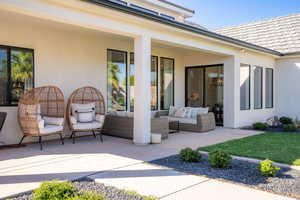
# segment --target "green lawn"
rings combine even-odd
[[[270,159],[277,162],[292,164],[295,160],[300,158],[300,134],[290,133],[271,133],[267,132],[267,133],[262,134],[234,140],[209,146],[199,148],[200,150],[209,152],[218,149],[224,150],[234,155],[254,158],[263,159]]]

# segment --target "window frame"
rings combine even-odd
[[[127,51],[112,49],[108,48],[107,51],[107,56],[106,60],[107,64],[106,62],[107,68],[106,66],[107,72],[106,76],[107,82],[106,80],[107,88],[107,96],[106,94],[107,102],[107,111],[108,109],[108,102],[109,98],[108,93],[109,95],[108,86],[108,72],[109,74],[108,65],[108,57],[109,51],[113,51],[121,53],[125,53],[125,59],[126,63],[125,61],[126,69],[126,74],[125,81],[126,79],[126,84],[125,91],[126,89],[125,99],[126,103],[125,101],[125,110],[123,111],[128,111],[128,104],[129,106],[128,101],[128,73],[129,69],[128,64],[128,53]]]
[[[33,67],[32,71],[33,75],[32,80],[33,78],[33,83],[32,87],[35,88],[35,58],[34,49],[21,47],[4,45],[0,45],[0,49],[5,49],[7,52],[7,83],[8,81],[7,88],[7,92],[8,92],[7,96],[8,104],[0,104],[0,107],[16,107],[19,105],[17,104],[13,104],[9,103],[12,101],[11,91],[12,87],[11,78],[11,74],[12,70],[11,65],[11,51],[15,50],[16,51],[20,50],[32,52],[32,61]]]
[[[251,70],[251,66],[252,65],[248,64],[241,63],[240,65],[240,69],[242,67],[248,67],[249,69],[249,108],[247,109],[242,109],[241,106],[241,101],[240,104],[240,110],[242,111],[251,110],[251,89],[252,89],[251,85],[252,81],[251,82],[252,77]],[[240,94],[241,96],[241,93]]]
[[[163,76],[162,69],[162,60],[165,59],[172,60],[173,62],[173,73],[172,77],[173,89],[172,87],[173,91],[172,93],[174,94],[172,96],[173,102],[171,106],[174,106],[175,104],[175,59],[173,58],[164,57],[160,57],[160,81],[159,85],[160,89],[160,110],[165,111],[165,110],[169,110],[170,109],[166,109],[162,106],[164,106],[164,99],[162,97],[162,92],[163,88],[162,85],[162,79],[163,81],[162,76]]]
[[[267,68],[265,68],[265,107],[266,109],[270,109],[274,108],[274,69],[269,67]],[[267,95],[266,93],[267,89],[266,87],[267,83],[266,85],[267,81],[267,71],[270,70],[271,70],[272,74],[271,78],[272,76],[271,87],[272,85],[271,96],[272,99],[271,104],[272,104],[271,106],[267,106],[266,103]]]
[[[264,68],[260,66],[254,66],[253,73],[253,80],[254,86],[253,84],[254,95],[253,93],[254,99],[253,103],[254,110],[258,110],[263,109],[263,98],[264,92],[263,88],[264,88],[263,86],[264,80],[263,76],[264,72]],[[261,95],[261,106],[259,107],[255,107],[255,70],[256,68],[260,68],[261,70],[261,93],[260,91]]]

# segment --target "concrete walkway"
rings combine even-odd
[[[146,164],[144,162],[168,156],[177,153],[182,147],[190,147],[194,148],[217,143],[224,141],[253,135],[259,133],[250,131],[226,129],[221,128],[212,132],[200,134],[194,133],[182,133],[170,135],[170,138],[159,145],[135,146],[131,141],[112,137],[105,137],[104,143],[102,144],[91,137],[81,138],[77,140],[77,144],[73,145],[68,139],[63,147],[58,141],[47,142],[44,146],[44,151],[40,151],[38,145],[29,145],[25,148],[2,150],[0,152],[0,198],[26,191],[36,188],[42,181],[56,179],[65,179],[72,180],[87,176],[95,179],[96,181],[121,188],[133,190],[146,195],[154,195],[162,199],[171,200],[190,199],[188,200],[198,199],[202,197],[206,199],[228,199],[246,199],[289,199],[284,197],[241,186],[223,182],[198,176],[189,175],[165,168]]]

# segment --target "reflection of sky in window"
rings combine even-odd
[[[7,55],[5,50],[0,50],[0,71],[2,71],[4,69],[3,60],[6,62]]]
[[[124,85],[122,84],[125,83],[126,75],[126,64],[122,63],[113,63],[116,64],[119,66],[120,72],[118,73],[118,77],[119,79],[120,85]]]

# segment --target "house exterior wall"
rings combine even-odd
[[[300,119],[300,108],[299,104],[300,100],[300,89],[299,85],[300,69],[300,56],[292,58],[289,58],[277,60],[275,72],[277,81],[275,82],[276,84],[277,101],[276,102],[277,110],[276,114],[280,116],[286,116]]]
[[[113,49],[127,51],[129,60],[129,53],[134,51],[132,40],[126,38],[124,39],[82,30],[68,28],[51,24],[47,24],[37,21],[29,21],[18,19],[5,19],[0,17],[0,26],[5,27],[5,31],[0,31],[0,44],[4,45],[30,48],[34,49],[35,59],[35,86],[54,85],[62,89],[66,101],[70,94],[77,88],[88,85],[98,88],[102,92],[105,98],[107,96],[107,49]],[[175,60],[175,85],[176,89],[175,96],[175,104],[184,106],[184,78],[182,78],[183,64],[181,52],[174,49],[152,46],[152,54],[156,56],[174,58]],[[8,112],[8,117],[4,127],[0,136],[0,141],[4,141],[8,144],[13,144],[18,143],[22,135],[17,121],[17,107],[0,107],[0,111]],[[26,138],[25,142],[34,140],[31,138]]]
[[[264,93],[265,89],[265,81],[263,80],[263,109],[254,109],[254,92],[253,69],[254,66],[259,66],[264,68],[272,68],[274,69],[276,64],[274,59],[267,56],[264,56],[254,53],[247,52],[243,53],[240,52],[237,56],[240,58],[239,62],[243,64],[247,64],[251,66],[251,102],[250,100],[251,106],[251,110],[240,110],[240,103],[238,98],[236,102],[238,108],[234,110],[236,110],[235,116],[237,116],[235,120],[234,125],[227,127],[239,127],[251,125],[252,123],[259,122],[263,122],[267,119],[275,115],[276,111],[276,105],[275,103],[278,96],[275,83],[276,83],[277,79],[275,75],[278,72],[274,71],[274,108],[265,108],[265,97]],[[223,64],[227,62],[228,57],[210,54],[203,54],[195,53],[193,54],[189,54],[184,57],[185,66],[209,65],[218,64]],[[227,79],[230,80],[234,79],[233,73],[225,73],[231,68],[224,68],[224,72]],[[240,86],[238,82],[235,86],[235,89],[237,92],[238,97],[239,95]],[[226,89],[224,93],[224,99],[227,94]],[[263,75],[265,78],[265,69],[264,70]],[[226,81],[224,81],[224,86],[225,88]],[[232,87],[227,90],[233,89]],[[239,75],[239,71],[237,74]]]

